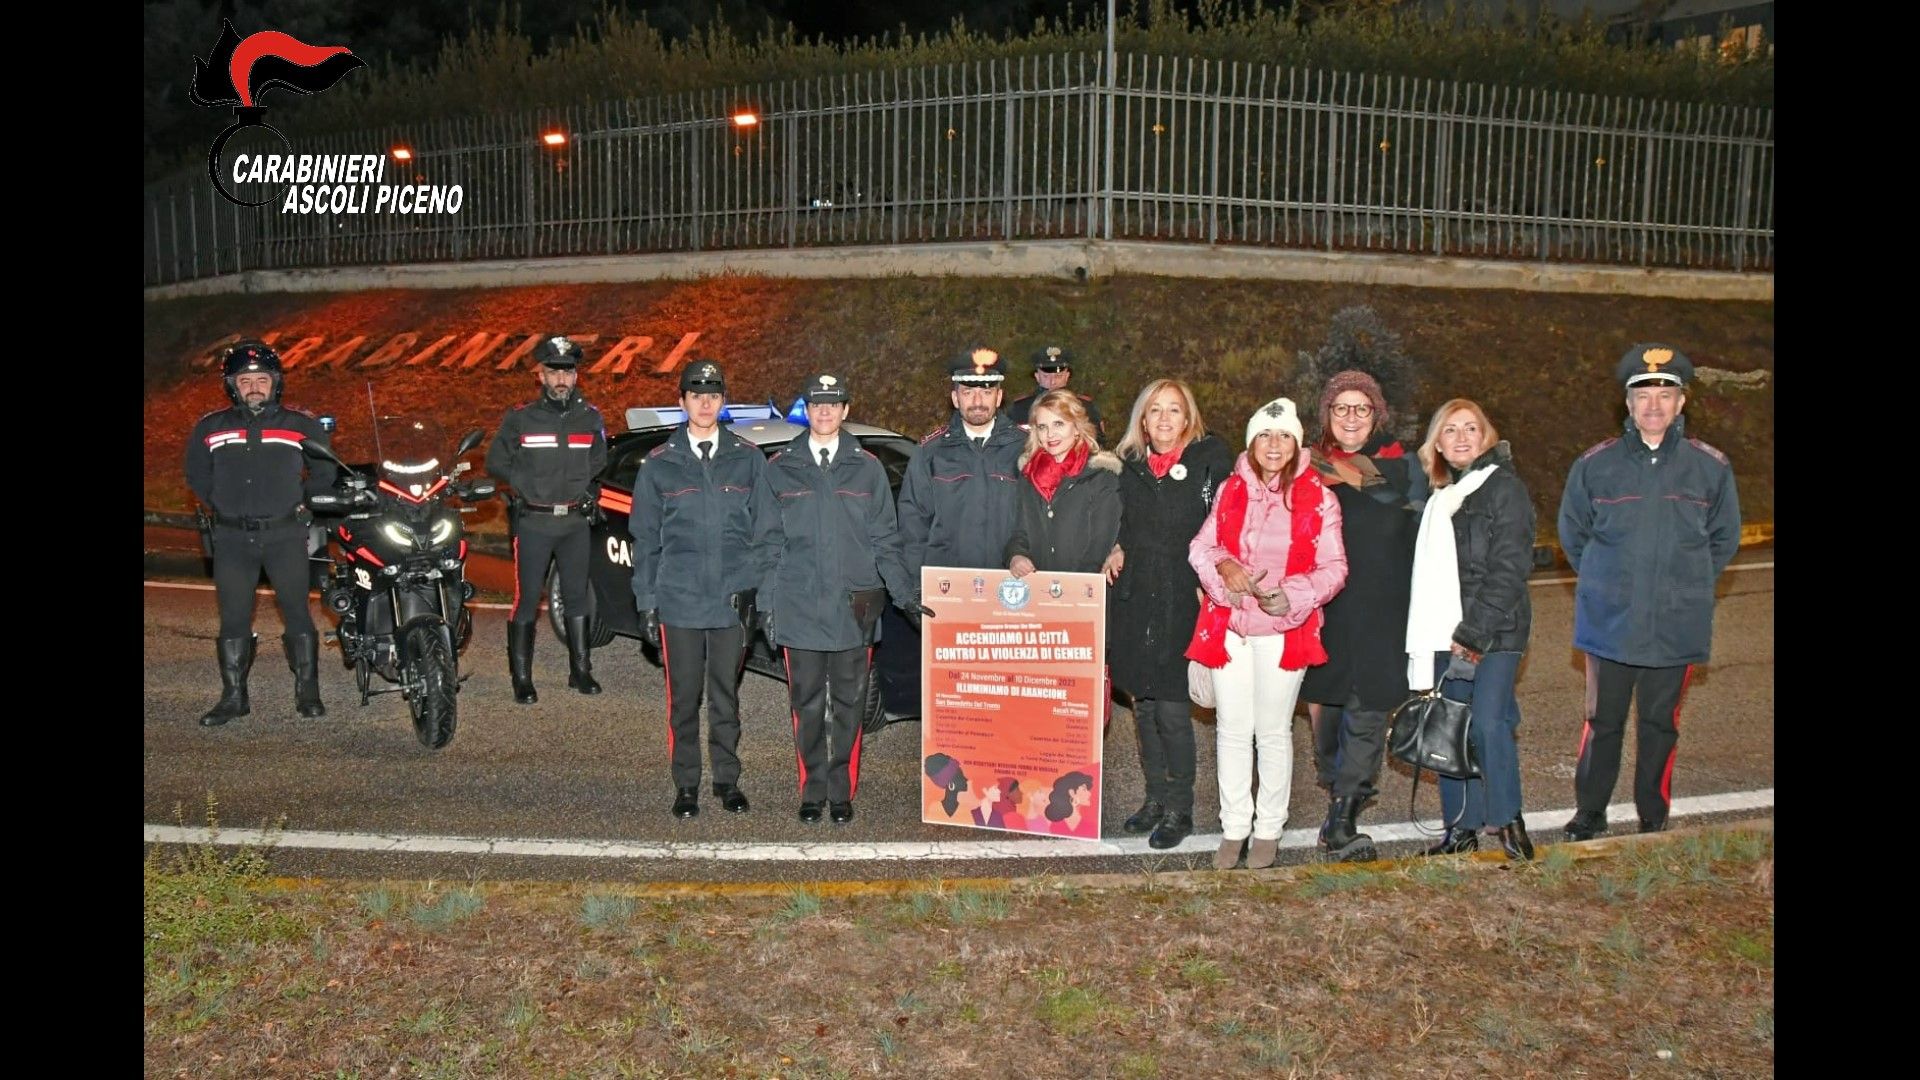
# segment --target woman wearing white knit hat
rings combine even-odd
[[[1321,607],[1344,587],[1347,570],[1338,502],[1309,465],[1298,410],[1290,399],[1278,398],[1256,410],[1246,427],[1246,446],[1188,553],[1207,596],[1187,656],[1212,669],[1216,707],[1217,760],[1223,840],[1215,859],[1216,869],[1229,869],[1237,864],[1244,845],[1251,870],[1272,866],[1287,815],[1292,773],[1291,717],[1306,668],[1327,659],[1320,640]],[[1257,794],[1251,793],[1256,759],[1260,776]]]

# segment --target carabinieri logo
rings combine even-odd
[[[1012,611],[1019,611],[1028,604],[1030,597],[1028,586],[1020,579],[1011,577],[1002,581],[998,588],[998,596],[1003,608]]]
[[[209,152],[209,175],[217,191],[231,202],[243,206],[259,206],[271,201],[271,197],[252,202],[235,197],[219,179],[218,157],[228,140],[242,130],[256,126],[272,133],[292,149],[283,133],[265,122],[263,98],[270,89],[283,88],[305,95],[325,91],[352,69],[366,64],[342,46],[311,46],[279,31],[261,31],[241,40],[229,20],[223,20],[223,31],[208,62],[196,55],[190,100],[204,107],[231,106],[236,121],[217,136]]]

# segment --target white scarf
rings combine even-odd
[[[1419,692],[1433,688],[1435,679],[1435,653],[1451,651],[1453,634],[1463,616],[1455,537],[1450,521],[1465,499],[1480,487],[1498,466],[1490,465],[1465,474],[1459,481],[1434,491],[1427,500],[1418,532],[1411,581],[1411,600],[1406,641],[1409,687]]]

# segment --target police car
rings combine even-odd
[[[591,525],[590,586],[588,597],[589,635],[593,647],[605,646],[617,635],[640,639],[639,619],[632,590],[632,558],[629,519],[636,478],[649,453],[687,420],[683,409],[667,408],[628,408],[625,417],[629,430],[609,437],[608,464],[598,477],[604,522]],[[863,728],[871,735],[891,721],[920,715],[919,635],[891,605],[884,615],[863,717]],[[733,404],[723,410],[720,420],[736,434],[770,455],[806,429],[800,404],[784,414],[774,405]],[[881,461],[896,498],[916,442],[894,431],[850,421],[841,428]],[[745,666],[756,673],[785,681],[785,667],[761,634],[752,635]],[[564,609],[554,568],[548,578],[549,614],[556,637],[565,640]],[[657,652],[642,642],[642,650],[658,664]]]

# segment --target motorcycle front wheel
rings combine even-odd
[[[404,673],[410,707],[417,737],[422,744],[431,749],[442,749],[452,740],[456,729],[458,676],[455,658],[438,626],[418,625],[407,631],[407,654],[410,658]]]

